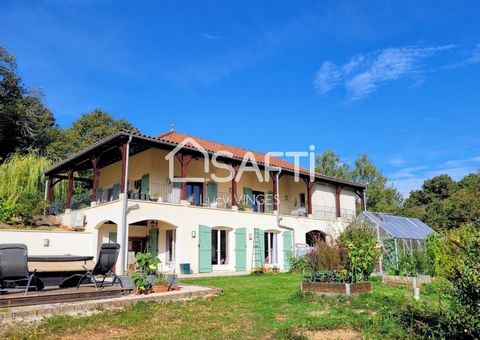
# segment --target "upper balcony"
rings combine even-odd
[[[265,172],[264,180],[259,180],[259,175],[248,171],[242,172],[241,166],[245,164],[236,157],[223,156],[216,161],[224,165],[209,168],[204,165],[211,155],[185,145],[179,152],[173,148],[176,144],[160,142],[157,138],[119,133],[85,151],[66,160],[46,172],[47,180],[47,202],[50,212],[59,213],[66,208],[73,210],[117,200],[126,187],[126,196],[132,200],[149,201],[153,204],[172,204],[244,211],[266,214],[273,214],[277,212],[282,215],[313,218],[331,221],[346,221],[355,216],[355,195],[359,195],[364,209],[363,187],[352,183],[343,182],[320,175],[313,181],[303,169],[299,176],[294,176],[290,163],[277,160],[276,170],[272,170],[264,164],[258,162],[257,167]],[[53,188],[60,180],[66,180],[66,196],[54,198]],[[231,168],[235,175],[230,181],[218,180],[226,177],[225,165]],[[175,151],[174,157],[168,158]]]

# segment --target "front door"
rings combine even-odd
[[[257,191],[253,191],[253,211],[256,212],[265,212],[265,196],[263,192]]]
[[[247,243],[246,234],[246,228],[237,228],[235,231],[235,267],[236,271],[245,271],[246,269],[246,250],[247,246],[246,241]]]

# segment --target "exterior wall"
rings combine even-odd
[[[89,232],[60,232],[38,231],[16,230],[0,230],[0,237],[1,243],[22,243],[27,245],[29,255],[64,255],[68,254],[75,255],[96,256],[96,248],[92,242],[94,235]],[[48,240],[49,244],[48,246],[44,246],[44,240]]]

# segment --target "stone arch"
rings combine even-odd
[[[321,242],[325,242],[326,240],[327,235],[323,232],[319,230],[312,230],[306,233],[306,244],[309,246],[313,246],[318,242],[323,241]]]

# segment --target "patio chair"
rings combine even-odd
[[[30,274],[28,270],[28,247],[24,244],[0,244],[0,288],[14,288],[23,287],[24,283],[27,282],[24,293],[26,296],[30,288],[34,288],[37,290],[41,289],[36,284],[32,286],[32,280],[36,279],[36,269]]]
[[[116,263],[119,254],[120,246],[118,243],[103,243],[101,247],[97,261],[94,268],[90,271],[85,266],[84,269],[88,271],[79,279],[77,286],[77,290],[85,278],[90,278],[94,283],[97,291],[99,287],[103,287],[104,282],[107,277],[113,277],[112,286],[114,285],[117,279],[123,289],[122,282],[115,272],[112,270]],[[104,277],[99,285],[94,276],[100,276],[101,275]]]

